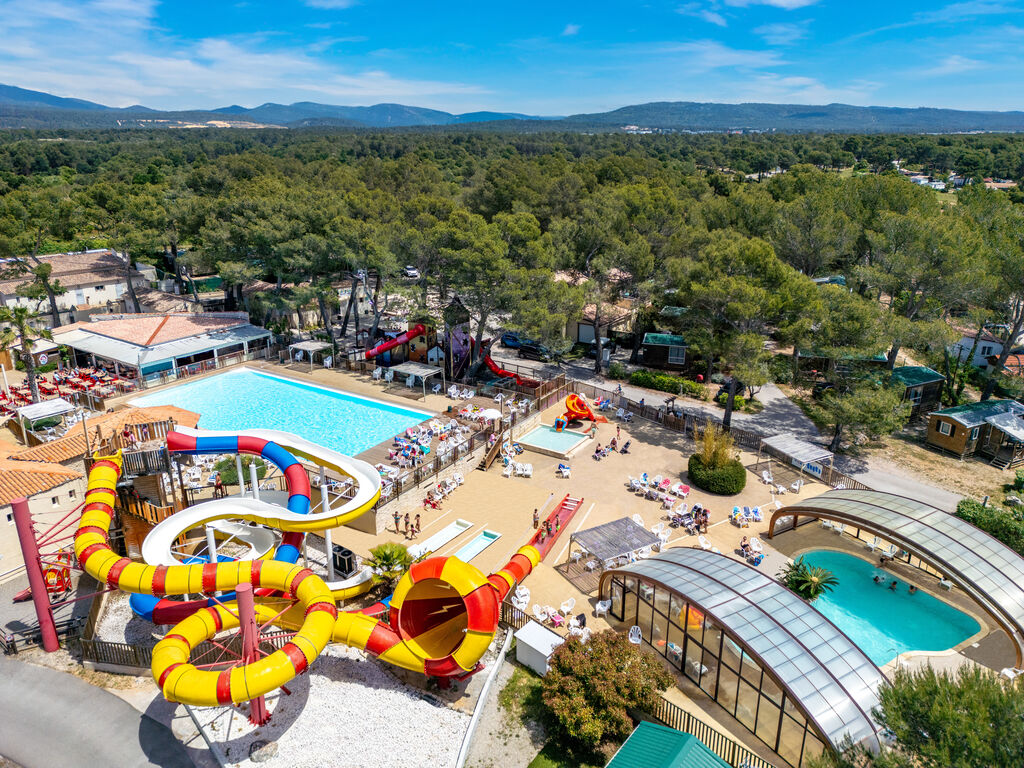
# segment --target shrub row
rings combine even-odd
[[[706,466],[699,455],[694,454],[689,457],[688,468],[688,477],[691,484],[703,490],[720,495],[735,495],[744,489],[746,481],[746,470],[739,460],[731,460],[723,466],[716,468]]]
[[[637,370],[629,376],[629,383],[633,385],[665,392],[676,395],[681,394],[697,398],[706,398],[706,390],[701,384],[684,378],[663,373],[657,373],[647,370]]]
[[[734,410],[741,410],[746,406],[747,402],[746,398],[742,395],[736,394],[734,397]],[[726,405],[728,397],[727,393],[723,393],[717,397],[716,396],[715,402],[724,407]]]
[[[974,499],[963,499],[957,505],[956,516],[980,528],[1011,548],[1019,554],[1024,555],[1024,522],[1017,513],[993,507],[986,507]]]

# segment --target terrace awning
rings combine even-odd
[[[55,398],[48,400],[20,407],[16,410],[18,418],[30,422],[34,422],[43,419],[62,415],[66,413],[72,412],[77,408],[74,404],[62,398]]]
[[[416,362],[407,362],[390,367],[390,370],[397,374],[408,376],[414,376],[424,380],[442,373],[441,368]]]
[[[834,455],[825,448],[815,444],[798,438],[790,433],[785,433],[763,438],[762,445],[772,449],[790,458],[793,464],[799,466],[811,463],[831,464]]]
[[[631,518],[622,518],[570,535],[570,544],[574,543],[590,555],[602,561],[608,561],[660,543],[659,537],[652,532],[638,525]]]

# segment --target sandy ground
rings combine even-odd
[[[496,675],[477,726],[466,763],[467,768],[526,768],[544,745],[546,735],[540,726],[527,727],[518,716],[501,708],[497,698],[515,670],[515,664],[507,659]]]

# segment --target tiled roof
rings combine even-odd
[[[190,296],[174,294],[147,287],[136,287],[136,294],[141,304],[156,312],[202,312],[202,305],[195,302]]]
[[[87,252],[42,255],[38,257],[41,262],[52,265],[51,279],[60,282],[63,287],[71,289],[89,285],[125,282],[124,262],[110,250],[98,250]],[[16,287],[32,279],[31,274],[0,281],[0,293],[12,294]],[[137,279],[143,279],[139,272],[133,269],[130,274]],[[30,270],[33,264],[26,258],[26,265]]]
[[[132,407],[110,413],[101,414],[86,420],[89,436],[89,446],[94,449],[101,438],[106,438],[119,431],[127,424],[141,424],[165,421],[172,418],[177,424],[193,428],[198,425],[199,414],[173,406],[152,406],[143,408]],[[77,425],[68,434],[60,438],[12,454],[10,458],[27,462],[50,462],[59,463],[83,457],[87,452],[87,448],[84,429]]]
[[[1024,355],[1020,354],[1010,354],[1004,364],[1004,372],[1010,375],[1019,376],[1024,376]]]
[[[75,479],[84,477],[84,471],[75,469],[52,463],[19,461],[9,458],[0,458],[0,504],[8,504],[17,498],[24,497],[29,498]]]
[[[602,327],[608,327],[616,324],[629,317],[632,311],[632,305],[628,300],[624,300],[616,304],[602,302],[601,311],[601,323]],[[594,323],[596,305],[592,303],[584,306],[581,314],[583,319],[591,323]]]
[[[226,329],[248,324],[246,313],[153,313],[95,316],[87,322],[63,326],[54,330],[55,337],[75,328],[140,346],[153,346],[214,331]]]

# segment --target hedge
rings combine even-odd
[[[706,467],[698,454],[694,454],[689,457],[688,468],[688,477],[691,484],[703,490],[720,495],[735,495],[744,489],[746,481],[746,469],[739,460],[733,460],[721,467],[717,468]]]
[[[980,528],[1011,548],[1019,554],[1024,555],[1024,520],[1020,519],[1019,514],[1002,509],[984,506],[979,502],[973,499],[962,499],[957,505],[956,516]]]
[[[735,410],[742,410],[747,405],[747,401],[745,397],[735,393],[733,406]],[[725,408],[728,398],[728,393],[723,393],[715,398],[715,402]]]
[[[647,370],[637,370],[629,376],[629,383],[636,386],[662,391],[672,394],[681,394],[697,398],[705,397],[705,388],[696,382],[683,378],[662,373],[657,373]]]

